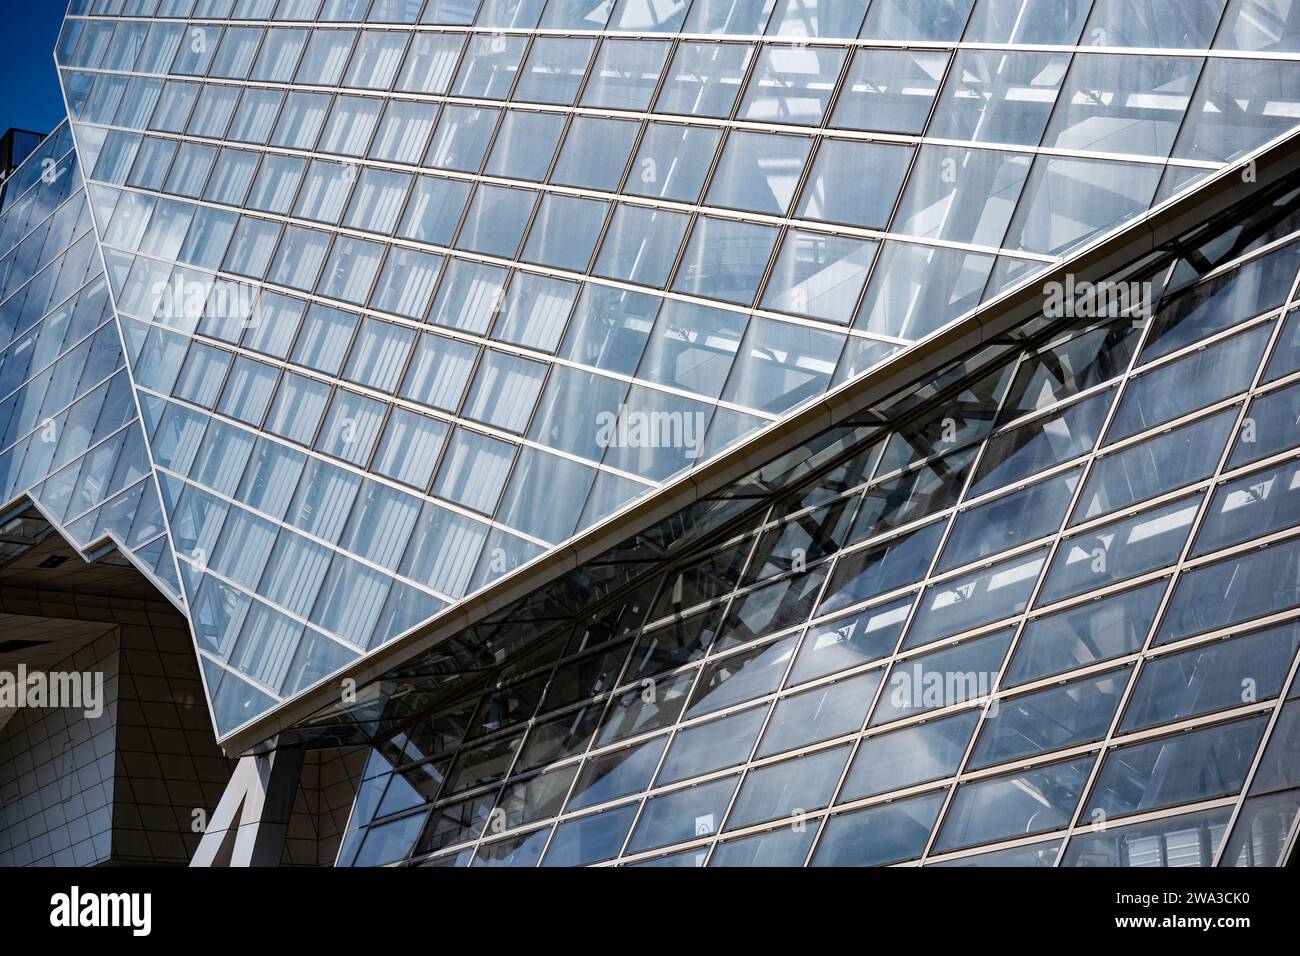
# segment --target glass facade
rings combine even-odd
[[[64,123],[39,145],[5,183],[0,198],[0,382],[0,504],[6,505],[0,535],[22,537],[28,501],[39,509],[38,521],[48,523],[87,557],[112,544],[174,603],[182,604],[175,560],[168,540],[158,492],[97,247],[88,200],[70,130]],[[5,544],[2,564],[24,550]]]
[[[1290,18],[1259,17],[1258,0],[1039,3],[1032,0],[605,0],[72,0],[56,53],[93,222],[174,558],[150,552],[190,616],[219,733],[225,736],[803,405],[1294,126],[1300,95],[1300,32]],[[1018,505],[1033,512],[1078,490],[1064,478]],[[1234,355],[1245,365],[1258,343],[1247,335]],[[1052,588],[1069,589],[1069,571],[1052,569]]]
[[[1124,267],[1114,281],[1145,292],[1107,303],[1087,291],[860,413],[360,690],[356,703],[331,705],[298,728],[300,742],[369,742],[371,755],[338,864],[355,866],[804,865],[1277,866],[1297,828],[1300,614],[1296,420],[1300,191],[1292,180]]]
[[[2,184],[0,226],[0,567],[56,531],[91,562],[118,551],[188,619],[217,738],[251,749],[357,746],[366,760],[336,864],[463,866],[1272,866],[1286,861],[1300,826],[1300,497],[1300,186],[1291,170],[1254,185],[1300,117],[1300,17],[1263,0],[164,0],[72,0],[54,53],[69,115]],[[1101,268],[1084,248],[1169,200],[1178,203],[1177,238],[1134,230]],[[484,612],[472,598],[513,575],[512,603]],[[603,554],[557,571],[562,557],[626,536]],[[1032,315],[998,325],[1029,294]],[[332,676],[365,674],[339,698]],[[659,493],[654,519],[628,509]]]

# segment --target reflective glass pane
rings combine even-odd
[[[1026,625],[1002,684],[1007,687],[1137,651],[1145,642],[1167,583],[1161,581],[1133,590],[1091,601],[1061,613],[1032,620]]]
[[[835,866],[879,866],[919,857],[923,851],[943,804],[945,794],[942,791],[832,817],[824,824],[824,832],[810,864],[818,867]]]
[[[1002,777],[965,784],[958,789],[934,847],[935,853],[1012,837],[1049,831],[1067,825],[1079,801],[1095,756],[1091,755],[1070,761]]]
[[[1263,733],[1267,717],[1258,716],[1108,751],[1085,811],[1089,819],[1108,818],[1236,793],[1240,790]]]
[[[820,809],[829,803],[848,756],[849,746],[842,746],[749,771],[728,817],[727,828],[734,829],[769,820],[792,816],[798,817],[809,811]]]
[[[973,770],[1037,754],[1099,740],[1106,736],[1132,671],[1126,668],[1014,698],[999,698],[990,710],[968,765]]]
[[[867,738],[860,744],[839,798],[842,802],[901,789],[945,777],[955,773],[964,755],[981,711],[972,709],[950,717]]]

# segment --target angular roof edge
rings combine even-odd
[[[851,415],[864,410],[1041,313],[1045,285],[1070,274],[1107,275],[1233,206],[1252,191],[1267,189],[1300,169],[1300,131],[1299,127],[1219,171],[1198,187],[1165,201],[1137,219],[1095,239],[1057,265],[1033,275],[855,379],[845,383],[548,552],[398,638],[358,659],[350,666],[228,734],[217,742],[229,755],[243,754],[333,702],[339,682],[350,679],[359,687],[507,607],[632,537],[793,449]]]

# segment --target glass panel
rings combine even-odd
[[[722,136],[721,130],[661,123],[649,123],[632,168],[626,189],[631,194],[693,203],[697,201]]]
[[[1300,485],[1300,465],[1289,464],[1255,473],[1219,487],[1216,492],[1197,538],[1195,554],[1208,553],[1251,538],[1265,535],[1300,522],[1300,513],[1297,509],[1297,490]]]
[[[565,358],[629,376],[636,368],[660,302],[659,298],[605,286],[584,286],[560,353]]]
[[[632,853],[717,833],[728,802],[735,789],[738,778],[733,776],[671,793],[650,798],[646,803],[627,850]]]
[[[1138,3],[1121,0],[1097,0],[1084,31],[1086,42],[1101,46],[1120,46],[1148,48],[1202,49],[1210,46],[1226,0],[1181,0],[1175,3],[1168,0],[1148,0]]]
[[[443,262],[443,257],[411,249],[390,247],[383,271],[371,297],[371,307],[419,321],[425,315]]]
[[[612,0],[549,0],[539,26],[546,28],[602,30],[607,24],[613,5]]]
[[[922,40],[951,41],[959,40],[975,0],[872,0],[861,34],[863,38],[879,40],[912,41]]]
[[[546,365],[487,349],[482,359],[464,411],[465,416],[499,428],[521,434],[526,430],[546,373]]]
[[[1015,698],[1000,698],[991,707],[968,765],[973,770],[1037,754],[1103,739],[1107,733],[1133,670],[1126,668]]]
[[[1082,832],[1073,837],[1061,865],[1068,867],[1154,867],[1210,866],[1213,862],[1215,851],[1222,840],[1232,811],[1230,807],[1221,807],[1100,832]]]
[[[1159,179],[1159,167],[1106,161],[1040,157],[1035,164],[1024,190],[1019,207],[1002,244],[1005,248],[1058,256],[1099,234],[1148,210]]]
[[[1183,499],[1130,518],[1063,540],[1040,598],[1040,603],[1048,603],[1177,562],[1200,508],[1201,496]]]
[[[980,715],[980,709],[972,709],[953,716],[865,739],[860,745],[839,798],[843,802],[901,789],[952,775],[960,764]]]
[[[331,298],[360,305],[368,301],[384,255],[384,245],[341,235],[336,241],[321,278],[318,288],[321,294]]]
[[[698,659],[706,653],[720,625],[723,610],[720,606],[703,613],[665,626],[644,632],[633,651],[626,677],[629,679],[677,667]]]
[[[1228,273],[1181,290],[1161,302],[1144,349],[1144,359],[1154,358],[1172,352],[1254,316],[1279,308],[1288,296],[1300,263],[1300,244],[1293,243],[1259,257]],[[1279,358],[1294,345],[1294,322],[1283,333],[1278,356],[1270,361],[1270,378],[1278,377],[1277,373],[1295,367],[1292,363],[1279,368]]]
[[[709,862],[709,867],[802,867],[818,831],[820,821],[813,821],[810,826],[801,821],[795,825],[719,844]]]
[[[928,135],[938,138],[1029,146],[1038,146],[1070,61],[1069,54],[965,50],[959,53],[950,74]]]
[[[475,173],[480,169],[501,112],[497,109],[448,105],[444,110],[425,159],[425,166]]]
[[[508,109],[502,121],[485,171],[487,175],[536,181],[544,181],[564,128],[564,117],[558,114],[526,112]]]
[[[764,757],[816,742],[856,732],[861,729],[883,676],[883,668],[865,674],[820,686],[808,691],[783,698],[777,704],[757,755]]]
[[[1296,64],[1284,61],[1259,61],[1208,58],[1194,97],[1172,153],[1173,157],[1226,163],[1268,142],[1292,128],[1297,105]],[[1226,102],[1236,103],[1235,122],[1224,123],[1220,104]]]
[[[402,32],[366,30],[361,33],[344,81],[344,86],[385,91],[391,87],[403,57],[409,37]]]
[[[1135,154],[1163,158],[1169,154],[1187,108],[1202,62],[1199,58],[1126,56],[1079,54],[1075,59],[1042,145],[1063,149]]]
[[[1023,154],[939,146],[922,147],[891,230],[918,237],[968,243],[995,248],[1000,246],[1029,170],[1030,160]]]
[[[781,216],[789,209],[811,149],[812,141],[804,137],[739,131],[734,131],[729,137],[707,198],[709,204]]]
[[[658,777],[657,784],[664,785],[726,768],[749,760],[756,740],[768,712],[767,706],[760,706],[718,720],[683,728],[676,735]]]
[[[963,39],[968,42],[1073,45],[1079,37],[1094,0],[978,0]]]
[[[1056,839],[1024,846],[986,852],[927,864],[931,867],[1053,867],[1063,841]]]
[[[551,193],[544,196],[521,257],[526,261],[582,273],[587,271],[609,211],[609,203]]]
[[[464,39],[461,35],[420,32],[415,34],[406,61],[395,88],[405,92],[419,92],[433,94],[444,94],[448,91],[455,66],[464,46]]]
[[[752,55],[753,47],[745,44],[685,42],[678,47],[656,107],[657,112],[725,118],[731,115]]]
[[[549,382],[534,418],[529,436],[555,449],[569,452],[599,462],[614,437],[601,431],[601,424],[615,422],[620,414],[620,407],[628,392],[626,383],[556,365],[551,373]]]
[[[1012,837],[1049,831],[1067,825],[1081,797],[1095,754],[1070,761],[1002,777],[965,784],[958,789],[935,844],[933,852],[941,852]]]
[[[456,411],[459,407],[461,397],[469,380],[478,351],[477,346],[429,334],[422,334],[406,376],[401,393],[403,397],[446,411]]]
[[[529,273],[517,272],[508,291],[500,318],[493,333],[495,339],[549,352],[555,352],[578,293],[578,284]]]
[[[766,308],[848,325],[851,321],[878,246],[875,242],[791,229],[786,235],[761,303]]]
[[[928,118],[948,61],[947,52],[915,52],[903,50],[860,49],[856,52],[843,90],[836,104],[831,125],[841,128],[891,131],[903,133],[920,133]]]
[[[941,791],[922,796],[831,817],[825,825],[825,831],[810,864],[816,867],[836,866],[851,867],[879,866],[919,857],[922,853],[942,807],[945,794]]]
[[[635,746],[589,758],[583,766],[566,809],[572,811],[594,806],[647,788],[662,756],[668,737],[665,735]]]
[[[374,463],[375,471],[420,490],[427,487],[448,431],[448,424],[402,409],[394,409],[390,417]]]
[[[551,542],[563,541],[573,533],[597,472],[587,466],[525,447],[521,452],[519,461],[501,507],[499,520],[524,533]],[[537,492],[539,488],[550,489],[547,508],[537,508]]]
[[[556,828],[542,865],[567,867],[584,866],[617,856],[636,815],[638,805],[634,803],[593,815],[561,823]]]
[[[552,178],[555,183],[615,192],[622,180],[625,168],[640,131],[640,125],[634,122],[579,115],[573,119]]]
[[[527,36],[496,33],[472,35],[453,87],[454,96],[502,100],[507,98],[512,87],[528,42]]]
[[[469,183],[426,176],[421,176],[417,180],[397,234],[405,238],[446,246],[451,243],[465,208],[471,187]]]
[[[631,736],[650,732],[672,724],[679,717],[696,674],[690,673],[635,687],[620,694],[612,701],[594,746],[600,747]]]
[[[1130,731],[1275,697],[1280,693],[1300,642],[1300,629],[1294,624],[1150,660],[1143,668],[1120,727],[1121,731]]]
[[[1115,394],[1114,390],[1109,390],[1053,414],[1001,434],[989,442],[969,494],[981,495],[999,486],[1019,480],[1057,464],[1082,455],[1094,447]]]
[[[906,648],[917,647],[950,635],[1023,612],[1046,561],[1046,550],[1041,550],[1008,560],[987,570],[982,570],[929,587],[923,595],[917,613],[904,644]]]
[[[1057,531],[1078,485],[1081,472],[1077,470],[959,513],[935,572],[941,572],[959,567]]]
[[[386,406],[372,399],[338,389],[316,442],[316,449],[354,464],[363,465],[369,461],[386,411]]]
[[[1300,585],[1295,584],[1300,563],[1300,542],[1291,541],[1266,547],[1234,559],[1185,572],[1179,582],[1157,637],[1158,644],[1225,626],[1300,604]]]
[[[769,820],[793,816],[800,819],[809,811],[825,807],[830,801],[848,756],[849,746],[836,748],[751,770],[748,774],[728,818],[727,829],[735,829]]]
[[[1209,728],[1115,749],[1107,754],[1085,811],[1088,820],[1106,820],[1128,814],[1237,793],[1242,786],[1267,722],[1267,716],[1258,716]]]
[[[818,609],[819,614],[831,612],[901,588],[924,578],[932,562],[944,529],[944,522],[937,522],[917,531],[899,537],[877,546],[841,557]]]
[[[1293,7],[1275,0],[1231,0],[1214,42],[1216,48],[1250,51],[1300,52],[1300,24],[1296,23]]]
[[[485,334],[501,303],[506,274],[504,269],[460,259],[451,259],[447,265],[428,319],[429,323],[481,335]]]
[[[304,56],[296,73],[296,82],[306,85],[334,86],[339,83],[357,34],[354,30],[317,29],[313,31]]]
[[[504,442],[461,428],[457,428],[445,456],[434,490],[435,494],[474,510],[490,515],[495,511],[515,456],[515,447]]]
[[[1032,620],[1026,626],[1002,684],[1009,687],[1137,651],[1144,645],[1168,581],[1158,582],[1116,595],[1094,600],[1058,614]]]
[[[1076,509],[1074,521],[1078,522],[1113,512],[1166,491],[1204,479],[1215,471],[1227,438],[1236,420],[1238,409],[1232,408],[1119,452],[1099,457]]]
[[[619,0],[617,8],[609,24],[609,28],[639,32],[677,32],[681,27],[690,4],[689,0]]]
[[[923,712],[974,700],[991,694],[1014,633],[1009,629],[929,654],[895,662],[868,726],[874,727]]]
[[[383,391],[388,391],[395,387],[400,376],[415,335],[413,331],[368,318],[364,318],[344,373],[346,379]]]
[[[654,41],[610,39],[602,44],[581,99],[581,105],[587,107],[641,111],[648,108],[664,66],[671,44],[666,41]]]
[[[990,256],[910,243],[886,242],[881,250],[876,268],[854,326],[860,331],[912,340],[920,339],[979,305],[994,259]]]
[[[746,89],[738,114],[741,119],[790,125],[821,125],[847,54],[845,49],[793,46],[764,46]]]
[[[660,288],[666,283],[690,218],[683,214],[621,204],[616,210],[595,265],[594,273],[608,278],[619,279]]]
[[[778,231],[773,227],[701,216],[697,221],[673,286],[673,290],[746,305],[753,303],[773,249]]]
[[[411,182],[410,176],[367,168],[362,172],[344,220],[344,226],[384,234],[390,234],[396,225]]]
[[[1300,706],[1293,702],[1300,699],[1300,686],[1293,681],[1292,689],[1272,731],[1249,791],[1252,795],[1280,789],[1300,786],[1300,763],[1295,758],[1300,738],[1295,734],[1300,722]]]
[[[769,23],[768,34],[778,36],[851,38],[857,36],[869,0],[779,0]]]
[[[664,305],[648,342],[637,373],[639,379],[689,390],[714,398],[725,381],[745,328],[744,314],[668,300]]]
[[[1258,397],[1251,404],[1235,443],[1228,465],[1233,468],[1270,456],[1300,443],[1300,422],[1295,413],[1300,392],[1300,385],[1294,385]]]
[[[812,626],[804,640],[792,671],[789,684],[796,684],[882,658],[893,652],[906,621],[912,604],[912,595],[901,600]]]
[[[537,37],[534,41],[514,96],[514,100],[562,104],[572,104],[577,96],[596,41],[585,38],[563,37]]]
[[[685,33],[703,33],[745,35],[762,34],[776,0],[696,0],[692,7],[684,29]]]
[[[803,189],[796,213],[799,217],[871,228],[884,228],[896,203],[901,185],[911,161],[912,152],[909,148],[897,145],[827,139],[821,142],[807,185]],[[859,174],[864,168],[873,172],[869,177]]]
[[[694,717],[712,710],[733,705],[773,691],[779,686],[797,642],[797,637],[791,637],[729,657],[707,666],[701,676],[686,717]]]
[[[517,252],[537,198],[537,194],[530,190],[482,184],[476,190],[457,243],[458,248],[504,258],[513,258]]]
[[[1282,864],[1287,840],[1300,806],[1300,791],[1293,790],[1285,792],[1250,798],[1245,801],[1229,841],[1224,850],[1220,865],[1229,866],[1275,867]]]

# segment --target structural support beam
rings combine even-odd
[[[265,754],[242,757],[205,830],[204,835],[190,865],[194,867],[235,867],[276,866],[280,863],[303,764],[304,750],[287,749]]]

